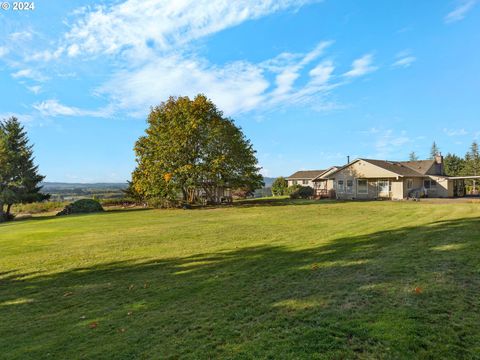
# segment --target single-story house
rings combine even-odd
[[[332,186],[338,199],[377,199],[381,198],[394,199],[403,199],[411,197],[446,197],[465,196],[464,178],[451,178],[445,174],[442,155],[438,155],[433,160],[407,161],[389,161],[359,158],[332,172],[327,176],[332,182]]]
[[[313,180],[326,171],[327,170],[307,170],[303,171],[298,171],[286,178],[289,187],[294,185],[309,186],[313,188],[314,188],[314,185]]]

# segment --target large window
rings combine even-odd
[[[344,180],[338,180],[337,183],[337,190],[339,193],[343,193],[344,191]]]
[[[365,179],[357,179],[357,193],[360,194],[368,194],[368,181]]]
[[[413,189],[413,179],[407,179],[407,189],[409,190]]]
[[[424,187],[425,189],[436,188],[437,184],[438,183],[434,180],[429,179],[425,179],[424,182]]]
[[[381,193],[388,193],[391,191],[390,182],[389,180],[379,180],[378,183],[378,192]]]
[[[347,180],[346,183],[346,192],[348,193],[352,193],[353,191],[353,180]]]
[[[303,185],[308,185],[308,180],[302,180]]]

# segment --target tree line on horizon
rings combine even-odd
[[[480,175],[480,155],[478,143],[474,140],[463,157],[453,153],[448,153],[443,157],[445,173],[450,176],[476,176]],[[436,156],[441,154],[440,149],[434,141],[430,150],[430,159],[434,159]],[[409,154],[409,161],[417,161],[418,158],[414,151]]]

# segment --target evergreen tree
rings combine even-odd
[[[479,151],[478,144],[475,140],[471,146],[465,157],[465,161],[464,174],[468,176],[469,175],[477,176],[480,175],[480,156]],[[475,193],[476,189],[476,182],[475,178],[472,182],[472,189]]]
[[[454,154],[448,153],[444,158],[444,165],[445,173],[450,176],[459,176],[463,173],[465,165],[465,163],[464,159],[463,159],[458,156]]]
[[[34,165],[34,161],[33,152],[26,133],[23,127],[16,117],[12,117],[8,119],[0,122],[0,195],[0,216],[4,221],[12,218],[10,211],[13,204],[18,203],[26,203],[45,200],[50,196],[41,193],[39,184],[45,177],[38,174],[38,166]]]
[[[434,159],[440,152],[440,150],[437,145],[435,141],[434,141],[431,147],[430,154],[430,159]]]
[[[418,157],[414,151],[412,151],[409,155],[409,161],[418,161]]]

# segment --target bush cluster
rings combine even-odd
[[[57,216],[74,214],[87,213],[100,212],[104,211],[103,207],[98,201],[91,199],[82,199],[74,202],[68,205],[61,211],[57,215]]]
[[[290,193],[290,198],[293,199],[308,199],[313,197],[314,195],[314,190],[312,187],[308,186],[304,186],[296,185],[296,189],[292,189]],[[295,186],[293,186],[288,189],[295,187]]]

